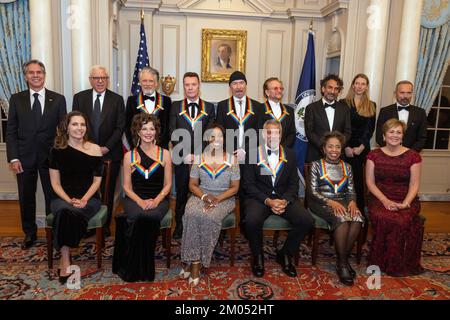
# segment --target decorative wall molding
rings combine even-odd
[[[323,18],[324,18],[330,15],[343,9],[348,9],[349,4],[349,0],[335,0],[326,6],[321,9],[321,13]]]

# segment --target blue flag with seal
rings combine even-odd
[[[149,59],[147,49],[147,44],[144,25],[143,19],[141,19],[140,34],[140,40],[137,58],[132,82],[131,91],[131,95],[136,95],[140,93],[141,89],[139,81],[138,75],[142,68],[149,65]]]
[[[315,60],[314,37],[311,27],[308,34],[308,40],[306,53],[300,78],[296,95],[295,119],[297,135],[294,147],[297,159],[297,166],[301,176],[302,183],[304,184],[304,166],[308,145],[308,141],[305,132],[304,119],[304,115],[306,107],[307,106],[314,101],[316,95],[315,84]]]

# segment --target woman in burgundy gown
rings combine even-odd
[[[416,275],[423,272],[420,262],[423,237],[423,221],[419,215],[420,209],[420,203],[417,196],[420,182],[421,158],[417,152],[401,145],[406,126],[404,123],[396,119],[389,119],[383,127],[383,136],[387,146],[369,152],[367,159],[366,168],[366,178],[367,186],[370,192],[368,204],[370,219],[373,229],[373,236],[369,256],[369,265],[377,265],[385,273],[392,276],[401,276]]]

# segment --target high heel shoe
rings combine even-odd
[[[60,284],[64,285],[66,284],[68,279],[71,275],[71,274],[64,276],[60,275],[60,269],[57,270],[58,273],[58,277]]]
[[[356,272],[351,266],[349,262],[348,263],[348,260],[346,264],[350,274],[353,279],[357,278],[356,277]]]
[[[353,283],[353,279],[346,264],[342,264],[338,263],[337,262],[336,267],[337,274],[341,283],[348,286],[352,286],[354,282]]]
[[[179,274],[179,275],[181,278],[186,279],[190,277],[191,272],[187,271],[186,272],[182,266],[180,273]]]
[[[200,277],[194,278],[193,279],[190,275],[189,278],[189,285],[193,284],[191,285],[193,286],[197,286],[200,280]]]

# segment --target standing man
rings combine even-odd
[[[325,77],[320,83],[321,87],[322,99],[307,106],[305,112],[305,117],[304,121],[305,127],[305,132],[309,142],[308,152],[307,153],[306,162],[312,162],[322,158],[321,147],[321,137],[327,132],[338,131],[345,136],[345,142],[349,141],[351,134],[351,121],[350,110],[346,104],[336,101],[343,87],[343,81],[337,76],[332,74]]]
[[[285,106],[281,103],[283,97],[284,89],[282,81],[275,77],[271,77],[264,82],[263,89],[264,95],[266,99],[263,105],[263,115],[260,127],[268,120],[274,119],[280,122],[283,128],[282,133],[281,144],[288,148],[293,148],[295,142],[296,136],[295,118],[294,111],[291,107]]]
[[[58,124],[66,114],[66,102],[64,96],[44,88],[46,72],[44,64],[37,60],[30,60],[23,65],[23,72],[29,89],[12,95],[9,102],[9,112],[6,135],[7,158],[12,170],[17,176],[19,198],[22,226],[25,236],[21,248],[26,249],[32,246],[37,237],[36,212],[36,193],[38,172],[40,177],[45,199],[45,206],[46,214],[50,214],[50,203],[53,193],[49,177],[48,160],[49,151],[53,144]]]
[[[125,124],[125,110],[123,97],[107,89],[109,82],[109,75],[106,68],[102,66],[93,66],[90,71],[89,80],[92,88],[75,94],[73,101],[73,110],[81,111],[86,115],[89,121],[90,133],[90,138],[101,147],[104,160],[112,160],[111,166],[108,205],[108,216],[105,228],[105,237],[110,235],[110,226],[114,204],[114,195],[116,183],[120,168],[122,156],[122,144],[121,139]],[[104,195],[106,179],[102,179],[101,192]]]
[[[245,196],[243,203],[247,217],[245,227],[251,250],[253,256],[252,271],[256,277],[262,277],[264,273],[263,238],[263,223],[272,214],[278,215],[290,222],[292,227],[281,250],[277,251],[276,260],[281,266],[284,273],[290,277],[296,277],[297,275],[295,267],[292,262],[292,258],[298,250],[301,240],[311,231],[313,224],[313,218],[297,201],[299,179],[294,151],[280,145],[282,133],[282,127],[279,121],[272,119],[265,122],[263,126],[263,142],[257,149],[258,155],[257,164],[249,164],[244,172],[243,181]]]
[[[402,141],[403,146],[413,149],[419,153],[425,146],[427,138],[427,120],[425,110],[416,106],[410,105],[413,94],[413,85],[410,81],[404,80],[397,83],[395,92],[396,98],[396,103],[392,105],[382,108],[380,111],[377,123],[376,138],[377,143],[382,147],[386,144],[383,140],[382,127],[387,120],[394,118],[401,120],[407,125],[407,128]]]
[[[139,82],[142,89],[140,93],[136,96],[130,96],[127,101],[126,108],[126,117],[125,134],[131,150],[135,147],[132,140],[131,126],[134,115],[143,112],[156,115],[160,121],[161,129],[161,135],[159,138],[159,145],[167,150],[170,139],[169,134],[169,126],[170,110],[172,102],[170,97],[165,96],[156,91],[159,81],[159,73],[156,69],[149,67],[145,67],[138,73]]]
[[[183,82],[185,99],[173,102],[170,115],[170,128],[172,144],[179,153],[174,152],[172,158],[175,166],[176,208],[176,227],[173,236],[174,239],[180,239],[183,231],[182,221],[187,201],[189,190],[189,178],[191,165],[194,161],[194,154],[197,155],[201,154],[203,147],[203,134],[208,126],[215,120],[215,114],[213,104],[200,99],[200,80],[198,74],[193,72],[186,72],[183,77]],[[194,136],[198,137],[199,141],[194,141]],[[181,151],[178,147],[182,147]]]

